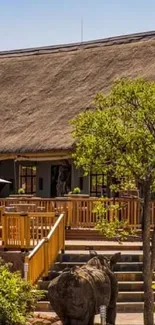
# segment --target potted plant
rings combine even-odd
[[[76,187],[66,195],[69,197],[78,197],[76,196],[81,197],[89,197],[89,195],[87,194],[82,194],[80,188],[78,187]]]
[[[18,194],[21,195],[25,194],[25,192],[24,188],[19,188],[18,190]]]
[[[81,194],[81,191],[79,187],[75,187],[71,193],[72,194],[76,194],[77,195]]]

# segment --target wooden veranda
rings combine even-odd
[[[38,198],[28,198],[24,197],[16,198],[10,198],[4,199],[0,199],[0,206],[5,208],[5,212],[15,213],[13,212],[33,212],[39,215],[39,213],[44,212],[54,212],[57,216],[64,212],[65,218],[65,225],[69,227],[76,228],[92,228],[95,226],[98,216],[94,211],[95,204],[101,199],[89,197],[88,198],[80,197],[71,197],[50,199]],[[117,217],[121,220],[126,220],[130,226],[137,230],[141,225],[141,207],[138,199],[128,198],[112,198],[108,199],[106,198],[101,200],[103,204],[106,209],[105,216],[109,221]],[[155,213],[155,201],[151,201],[150,208],[151,220],[151,224],[154,225]],[[109,208],[114,206],[116,205],[120,208],[114,209]],[[1,226],[1,220],[0,223]]]
[[[31,199],[23,197],[24,198],[16,198],[0,199],[0,232],[1,248],[8,249],[22,250],[26,252],[25,263],[25,278],[28,279],[34,283],[39,279],[39,277],[48,273],[49,268],[54,262],[60,250],[63,250],[65,246],[65,228],[76,229],[84,228],[87,229],[92,229],[96,224],[98,218],[98,214],[94,212],[95,204],[101,199],[93,198],[77,198],[73,197],[52,199],[31,198]],[[110,198],[112,199],[102,199],[102,203],[106,209],[105,210],[105,217],[108,221],[112,220],[116,217],[120,220],[126,220],[129,226],[135,229],[139,229],[141,226],[141,207],[139,201],[135,199],[118,198],[118,199]],[[155,200],[150,203],[151,225],[154,225],[155,213]],[[112,208],[117,204],[117,209]]]

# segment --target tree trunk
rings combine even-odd
[[[144,288],[144,325],[152,325],[154,324],[153,317],[153,313],[154,303],[152,285],[152,278],[151,257],[150,236],[150,184],[149,182],[145,182],[144,189],[144,196],[143,217],[142,233],[143,245],[143,268]]]
[[[151,263],[152,277],[153,279],[153,274],[155,267],[155,224],[154,226],[152,236],[152,240],[151,255]]]

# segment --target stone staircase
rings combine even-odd
[[[75,265],[82,265],[86,263],[90,257],[89,250],[94,249],[99,254],[103,254],[108,257],[112,255],[117,252],[121,252],[121,261],[115,265],[114,270],[118,280],[119,286],[119,292],[117,306],[117,311],[121,313],[130,312],[138,313],[143,311],[143,285],[142,262],[143,258],[142,249],[142,242],[125,242],[121,245],[116,242],[102,241],[67,240],[66,242],[65,253],[62,255],[60,254],[52,270],[49,272],[48,277],[42,279],[39,283],[39,287],[46,290],[51,279],[60,274],[65,267],[72,267]],[[43,311],[50,311],[51,307],[48,301],[43,301],[38,303],[38,310]]]

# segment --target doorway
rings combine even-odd
[[[56,197],[57,195],[57,184],[59,172],[59,165],[52,165],[51,168],[51,197]]]
[[[51,197],[61,197],[65,195],[63,194],[68,194],[69,191],[71,191],[71,165],[68,163],[64,164],[58,165],[52,165],[51,168]]]

